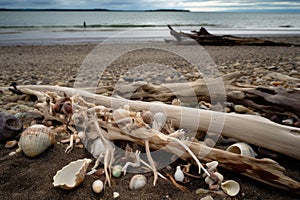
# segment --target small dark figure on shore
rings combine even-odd
[[[86,22],[84,20],[83,25],[83,27],[86,28]]]

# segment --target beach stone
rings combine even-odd
[[[234,108],[235,112],[243,114],[241,113],[248,113],[250,110],[244,106],[242,105],[235,105]]]

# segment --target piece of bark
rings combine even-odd
[[[158,107],[163,110],[169,119],[173,120],[175,126],[182,128],[197,129],[201,131],[220,133],[224,136],[235,138],[242,141],[269,149],[300,160],[300,152],[296,150],[300,149],[300,129],[294,127],[279,125],[265,118],[259,116],[217,112],[186,107],[167,105],[162,103],[152,102],[135,101],[97,95],[82,90],[71,88],[52,86],[31,85],[19,86],[19,90],[26,93],[26,88],[35,90],[63,92],[71,96],[75,94],[78,94],[86,98],[92,99],[96,105],[102,105],[106,107],[112,107],[117,108],[122,106],[128,104],[132,110],[140,111],[141,110],[150,110],[156,107]]]
[[[204,45],[224,45],[228,46],[237,45],[242,45],[263,46],[290,46],[295,45],[293,46],[298,46],[300,45],[280,42],[276,42],[255,38],[248,38],[238,37],[230,35],[225,35],[219,36],[210,34],[205,28],[201,27],[200,31],[192,31],[192,33],[176,32],[169,24],[168,27],[170,30],[170,34],[175,37],[175,38],[179,44],[183,41],[183,38],[189,38],[194,40],[198,42],[199,44]]]

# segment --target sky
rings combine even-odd
[[[276,12],[281,11],[289,11],[300,12],[300,0],[0,0],[0,8],[33,8],[48,9],[52,8],[69,9],[85,9],[102,8],[116,10],[140,10],[163,9],[184,9],[192,11],[268,11],[272,11]]]

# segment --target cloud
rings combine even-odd
[[[5,8],[92,8],[122,9],[127,10],[137,10],[158,9],[162,8],[169,9],[188,9],[192,11],[221,11],[244,10],[260,10],[295,9],[300,11],[300,0],[261,0],[263,1],[255,0],[167,0],[169,1],[163,0],[105,0],[47,0],[0,0],[0,7]]]

